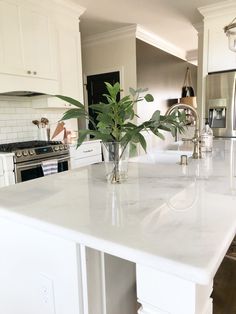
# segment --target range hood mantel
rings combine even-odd
[[[0,95],[7,96],[22,96],[27,97],[34,96],[37,94],[52,94],[54,95],[59,93],[59,80],[46,79],[38,77],[33,77],[35,78],[25,76],[5,74],[6,73],[0,73]]]
[[[8,92],[0,93],[0,96],[4,96],[21,97],[30,97],[43,95],[45,94],[31,91],[10,91],[12,92]]]

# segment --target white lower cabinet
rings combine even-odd
[[[72,145],[70,148],[71,164],[71,169],[73,169],[92,164],[101,162],[102,161],[101,148],[101,142],[98,140],[90,140],[92,141],[87,141],[83,143],[80,147],[76,148],[76,145]]]
[[[2,253],[0,261],[0,293],[1,297],[0,308],[0,313],[9,314],[17,313],[20,314],[84,314],[82,307],[83,302],[82,298],[81,287],[80,254],[80,247],[75,243],[58,236],[32,228],[26,225],[2,218],[0,224],[0,249]]]
[[[1,154],[0,157],[0,188],[6,186],[10,185],[15,184],[14,168],[13,159],[13,154]]]

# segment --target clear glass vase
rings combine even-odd
[[[127,180],[128,176],[128,167],[129,153],[130,149],[129,148],[129,144],[125,145],[126,146],[123,145],[119,142],[103,142],[102,145],[104,160],[106,172],[106,177],[109,182],[114,183],[120,183],[123,181]]]

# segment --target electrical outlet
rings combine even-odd
[[[53,280],[46,276],[42,274],[40,276],[40,285],[41,303],[43,313],[48,314],[55,314],[54,290],[53,285]]]

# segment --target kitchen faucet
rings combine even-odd
[[[196,110],[196,109],[189,105],[185,104],[178,103],[170,107],[167,111],[165,115],[168,115],[172,112],[177,109],[187,109],[191,111],[195,119],[195,128],[194,135],[192,139],[181,139],[184,141],[189,141],[193,142],[194,145],[192,157],[194,159],[198,159],[202,158],[201,152],[200,141],[200,133],[199,129],[200,125],[200,121],[198,113]]]

